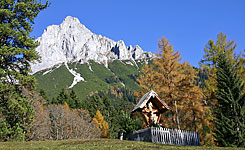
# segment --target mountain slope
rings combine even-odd
[[[108,67],[106,67],[102,64],[92,61],[87,62],[89,63],[82,64],[75,62],[67,64],[68,68],[66,67],[66,63],[60,64],[62,65],[57,65],[52,68],[40,71],[35,74],[36,79],[38,84],[37,87],[37,91],[40,91],[42,89],[46,92],[49,99],[56,98],[61,90],[63,88],[68,89],[72,88],[76,92],[78,97],[82,100],[85,100],[87,96],[91,92],[107,90],[113,87],[125,88],[138,91],[140,88],[136,82],[136,78],[140,72],[141,66],[146,63],[149,59],[147,60],[137,60],[136,62],[131,60],[116,60],[108,63]],[[76,74],[85,80],[81,80],[73,85],[75,77],[69,70],[73,70]]]

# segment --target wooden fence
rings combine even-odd
[[[198,132],[186,131],[173,129],[163,128],[158,128],[152,127],[150,128],[139,130],[130,134],[126,136],[127,139],[137,141],[142,141],[149,142],[166,144],[175,145],[195,146],[200,146],[200,138]]]

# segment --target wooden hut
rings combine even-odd
[[[159,97],[155,91],[151,90],[142,97],[138,103],[134,108],[132,111],[132,113],[135,112],[141,112],[145,118],[147,123],[151,126],[153,122],[154,123],[159,123],[161,116],[162,113],[169,109],[169,108],[165,102],[159,98]]]

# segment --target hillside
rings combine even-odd
[[[89,61],[88,63],[82,64],[75,62],[66,64],[64,63],[55,66],[50,69],[46,69],[38,72],[35,75],[37,82],[37,91],[40,91],[42,89],[46,92],[49,99],[57,97],[59,93],[62,88],[69,89],[73,89],[81,100],[85,100],[85,99],[90,92],[105,90],[109,89],[111,87],[123,87],[136,91],[140,89],[140,88],[136,82],[136,78],[140,72],[140,68],[147,62],[151,60],[147,59],[148,60],[115,60],[108,63],[108,69],[102,64],[97,63],[93,61]],[[77,80],[79,76],[82,80]],[[74,77],[74,72],[76,73]],[[73,75],[71,72],[72,69]]]

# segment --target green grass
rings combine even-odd
[[[39,93],[40,89],[46,90],[44,91],[47,93],[48,98],[53,98],[53,97],[58,95],[62,88],[67,88],[72,84],[74,77],[66,68],[64,65],[63,65],[56,69],[52,68],[55,70],[51,72],[44,75],[42,74],[46,71],[37,72],[39,73],[35,74],[35,77],[37,81],[37,90]]]
[[[125,63],[131,61],[129,60],[122,61],[118,60],[116,60],[109,64],[109,66],[110,70],[116,74],[125,85],[126,87],[127,88],[138,91],[139,89],[140,91],[140,87],[139,86],[133,78],[131,78],[131,75],[137,75],[139,72],[139,68],[134,65],[128,65]],[[133,63],[132,60],[131,63]]]
[[[43,150],[41,149],[48,150],[57,149],[61,150],[72,149],[93,150],[132,150],[130,149],[139,150],[157,150],[161,149],[168,150],[174,150],[178,149],[187,150],[224,150],[222,149],[229,150],[239,150],[239,148],[229,148],[217,147],[187,146],[177,146],[158,144],[148,142],[144,142],[128,141],[124,140],[122,141],[114,139],[96,139],[84,140],[80,140],[76,139],[78,140],[72,140],[50,141],[46,141],[24,142],[1,142],[0,145],[0,149],[7,150],[12,150],[14,149],[19,150],[38,149]]]

